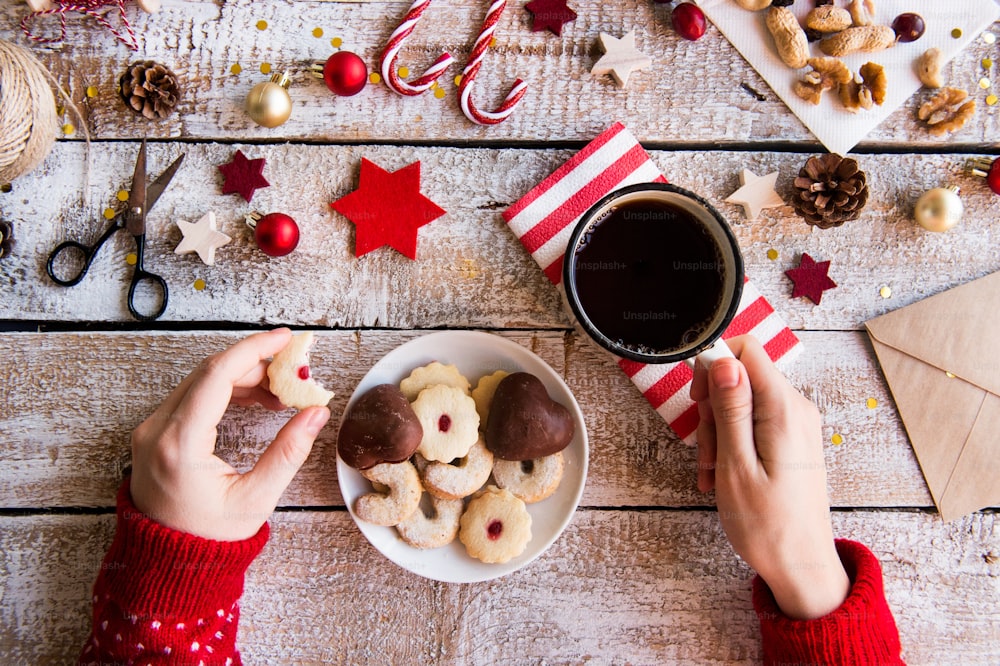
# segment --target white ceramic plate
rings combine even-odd
[[[467,331],[448,331],[426,335],[401,345],[377,362],[357,386],[347,405],[344,414],[365,391],[381,383],[397,384],[415,368],[436,361],[455,365],[474,386],[480,377],[498,370],[527,372],[539,377],[552,398],[570,410],[575,424],[575,436],[563,453],[565,466],[563,478],[557,491],[547,499],[527,506],[532,518],[532,538],[521,555],[503,564],[486,564],[469,556],[459,540],[438,549],[422,550],[410,546],[399,538],[395,528],[377,526],[359,519],[353,509],[356,498],[371,491],[371,485],[357,470],[346,465],[338,456],[337,469],[341,492],[348,508],[358,527],[374,547],[390,560],[405,569],[429,579],[457,583],[478,582],[502,576],[525,566],[551,546],[571,520],[584,488],[588,463],[588,442],[583,416],[575,399],[564,382],[543,360],[517,343],[492,334]]]

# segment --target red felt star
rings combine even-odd
[[[834,288],[838,285],[827,275],[831,261],[815,262],[809,254],[803,253],[798,267],[784,272],[794,283],[792,297],[806,296],[818,305],[825,290]]]
[[[238,149],[231,162],[218,167],[224,177],[222,194],[239,193],[249,204],[256,189],[268,187],[269,183],[262,175],[266,160],[263,158],[250,160]]]
[[[555,35],[560,37],[563,24],[573,21],[577,18],[577,14],[567,6],[567,0],[533,0],[524,6],[533,16],[532,31],[537,32],[547,29]]]
[[[445,214],[444,210],[420,193],[420,161],[416,162],[394,172],[388,172],[369,160],[362,158],[358,189],[330,204],[333,208],[355,223],[356,231],[355,251],[357,258],[384,245],[389,245],[411,259],[416,259],[417,229]]]

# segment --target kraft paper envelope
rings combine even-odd
[[[943,519],[952,520],[979,509],[1000,504],[1000,271],[869,321],[865,324],[928,486]]]

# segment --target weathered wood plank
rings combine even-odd
[[[357,52],[374,69],[382,48],[406,10],[405,2],[214,2],[174,0],[153,17],[137,12],[133,16],[140,45],[139,56],[132,56],[108,34],[81,20],[70,20],[67,41],[59,46],[33,47],[77,101],[83,102],[87,86],[96,86],[100,94],[84,103],[93,135],[103,139],[136,136],[337,141],[577,141],[590,138],[616,118],[628,123],[643,140],[670,143],[702,142],[717,146],[774,141],[819,144],[713,25],[699,42],[683,41],[670,26],[668,8],[643,0],[610,3],[582,0],[572,4],[579,17],[558,38],[548,32],[531,33],[531,15],[520,5],[509,6],[478,82],[476,98],[484,108],[499,100],[518,75],[529,83],[529,91],[517,112],[499,127],[479,127],[466,120],[459,109],[453,77],[461,71],[485,13],[485,5],[454,4],[432,7],[403,49],[399,63],[418,73],[444,51],[452,53],[457,61],[441,80],[446,97],[402,98],[381,84],[351,98],[337,98],[304,71],[310,62],[324,59],[332,52],[331,37],[343,38],[343,48]],[[864,146],[900,145],[999,144],[1000,114],[981,103],[987,93],[975,87],[982,57],[996,57],[985,42],[978,40],[945,69],[946,81],[971,86],[981,105],[972,123],[950,139],[933,138],[915,122],[919,94],[890,116],[866,140]],[[134,117],[117,98],[117,81],[130,57],[150,58],[167,64],[185,79],[185,92],[175,115],[155,125]],[[263,62],[292,71],[294,110],[291,120],[275,130],[256,127],[241,109],[252,85],[267,78],[258,71]],[[639,48],[653,59],[654,66],[635,75],[625,90],[589,73],[599,54],[596,44],[600,31],[620,35],[635,28]],[[0,36],[26,44],[18,24],[26,9],[21,3],[6,3],[0,10]],[[744,82],[765,93],[766,101],[757,101],[739,86]],[[229,70],[234,63],[242,64],[243,72],[236,76]],[[264,32],[254,27],[261,19],[268,23]],[[317,26],[325,31],[321,39],[311,33]]]
[[[750,664],[759,661],[759,636],[748,589],[751,572],[734,557],[713,512],[607,511],[581,510],[551,550],[523,570],[489,583],[452,585],[430,582],[397,568],[372,549],[345,513],[296,512],[275,514],[271,542],[249,571],[239,643],[248,663],[405,663],[522,664],[550,662]],[[882,561],[888,600],[895,615],[908,664],[995,664],[1000,657],[1000,631],[993,620],[1000,598],[997,582],[1000,539],[994,514],[978,514],[950,524],[920,512],[877,511],[833,514],[836,534],[866,543]],[[56,516],[0,517],[0,650],[7,663],[54,663],[74,658],[88,630],[90,589],[113,530],[113,516]]]
[[[6,507],[110,506],[129,456],[129,433],[202,358],[226,347],[242,333],[187,333],[9,334],[0,336],[0,376],[7,378],[1,387],[0,439],[6,447],[0,462],[0,494]],[[556,332],[503,332],[505,336],[533,350],[566,379],[584,413],[591,445],[589,476],[583,501],[584,506],[687,506],[711,504],[712,499],[695,491],[695,451],[680,443],[610,359],[575,336]],[[865,336],[859,333],[814,332],[801,334],[807,350],[789,371],[790,380],[818,404],[825,415],[824,437],[832,498],[836,506],[931,506],[925,483]],[[320,332],[311,361],[316,376],[338,394],[331,404],[334,419],[321,434],[308,462],[284,496],[283,505],[313,506],[342,505],[335,472],[336,424],[355,385],[379,357],[422,332]],[[240,469],[248,469],[288,416],[257,410],[233,409],[221,423],[219,453]],[[844,436],[843,445],[829,444],[834,431]],[[865,406],[869,396],[878,401],[876,410]]]
[[[232,159],[234,146],[169,143],[149,146],[151,173],[156,173],[183,151],[187,156],[175,184],[164,195],[148,219],[146,268],[165,276],[172,290],[164,321],[276,322],[310,326],[415,328],[477,326],[492,328],[563,328],[569,325],[558,295],[503,222],[501,212],[567,159],[572,150],[469,149],[389,146],[240,145],[251,158],[266,158],[270,187],[257,191],[251,206],[236,195],[220,195],[222,180],[216,167]],[[757,221],[747,221],[740,207],[723,201],[738,188],[739,170],[779,171],[778,188],[788,199],[795,176],[808,154],[719,151],[654,151],[651,156],[674,183],[698,192],[716,204],[731,221],[745,256],[748,273],[794,329],[855,330],[867,319],[1000,269],[995,220],[1000,216],[1000,200],[979,180],[961,173],[966,155],[859,155],[871,183],[869,207],[860,220],[826,231],[808,226],[787,206],[765,211]],[[69,238],[94,241],[106,224],[101,214],[131,177],[135,143],[93,144],[90,187],[83,191],[84,147],[61,142],[40,170],[14,183],[13,192],[0,195],[3,217],[15,222],[16,251],[0,263],[0,320],[131,321],[124,302],[131,270],[124,262],[133,245],[124,233],[107,244],[83,283],[68,289],[53,284],[44,273],[46,258],[55,244]],[[327,205],[355,188],[362,156],[392,171],[420,159],[423,193],[449,212],[446,216],[420,229],[416,262],[386,247],[358,259],[354,257],[354,226]],[[299,247],[289,256],[273,260],[260,253],[241,217],[250,210],[286,212],[296,219],[303,235]],[[915,200],[927,189],[948,184],[960,186],[966,209],[964,222],[944,235],[927,232],[910,220]],[[182,235],[173,220],[198,220],[208,209],[216,211],[221,229],[235,240],[217,252],[215,267],[204,266],[195,254],[174,255]],[[819,307],[804,298],[793,299],[784,271],[796,265],[801,251],[832,262],[831,275],[840,287],[825,293]],[[884,284],[892,288],[890,300],[879,296]],[[198,277],[208,284],[202,292],[192,286]],[[780,255],[774,262],[767,257],[773,247]]]

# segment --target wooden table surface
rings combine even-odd
[[[458,107],[452,69],[441,82],[448,95],[401,98],[380,84],[350,98],[335,98],[303,68],[330,55],[334,36],[372,65],[408,5],[404,2],[165,0],[161,14],[133,16],[140,48],[135,55],[90,24],[72,18],[64,45],[32,48],[85,113],[92,140],[88,148],[80,132],[59,142],[42,166],[0,196],[0,217],[15,222],[16,252],[0,261],[0,499],[0,663],[62,663],[74,658],[88,630],[89,591],[113,532],[114,493],[129,458],[129,433],[201,358],[256,330],[279,324],[318,331],[314,373],[337,394],[330,423],[272,519],[272,540],[248,573],[240,641],[247,663],[510,664],[563,663],[755,663],[761,655],[750,595],[751,572],[733,553],[720,528],[713,497],[695,491],[695,451],[679,441],[613,363],[574,333],[557,295],[501,219],[501,212],[613,121],[624,122],[673,182],[707,196],[732,222],[752,279],[801,338],[806,350],[788,372],[792,382],[821,408],[835,532],[870,545],[884,566],[886,588],[909,664],[995,664],[1000,662],[1000,529],[994,509],[944,523],[937,514],[862,323],[871,318],[1000,269],[1000,199],[961,169],[966,156],[1000,154],[1000,111],[976,85],[983,57],[1000,59],[999,47],[978,39],[944,70],[947,80],[972,88],[980,109],[965,128],[948,138],[933,138],[914,121],[920,93],[882,123],[854,151],[872,186],[862,219],[826,232],[808,227],[785,205],[751,222],[725,198],[737,188],[739,170],[779,171],[778,190],[787,196],[793,176],[808,157],[825,151],[713,26],[699,42],[684,41],[670,28],[667,8],[645,0],[573,0],[578,17],[560,36],[533,32],[522,2],[510,3],[479,80],[480,105],[494,104],[518,75],[529,81],[529,94],[508,122],[484,129],[465,120]],[[336,423],[355,384],[385,352],[432,329],[486,329],[535,351],[563,377],[580,401],[590,438],[590,472],[580,506],[567,530],[543,556],[512,575],[465,586],[432,582],[398,568],[369,546],[344,507],[335,472]],[[52,285],[43,272],[47,253],[62,239],[95,237],[116,192],[127,184],[140,138],[148,136],[150,172],[158,172],[180,152],[188,155],[180,174],[149,218],[146,266],[169,280],[170,308],[156,324],[136,324],[125,309],[130,246],[124,235],[111,243],[83,283],[69,290]],[[386,248],[356,260],[353,225],[327,205],[355,188],[363,156],[391,171],[420,160],[423,193],[449,213],[421,230],[416,262]],[[487,3],[435,4],[402,51],[401,62],[417,72],[446,49],[464,63]],[[140,57],[161,61],[183,77],[184,92],[176,113],[159,123],[132,116],[116,96],[116,80],[129,62]],[[248,468],[288,415],[232,409],[220,428],[219,451],[241,469]],[[272,131],[254,126],[241,107],[264,62],[292,74],[293,119]],[[622,88],[590,74],[600,31],[619,35],[631,29],[654,64]],[[241,218],[250,210],[287,212],[302,228],[302,244],[285,259],[268,259],[257,250]],[[910,220],[917,196],[943,184],[960,186],[966,209],[964,222],[946,234],[926,233]],[[175,219],[193,220],[213,209],[233,242],[218,251],[215,267],[172,252],[181,237]],[[270,187],[256,192],[252,206],[222,191],[217,168],[237,150],[265,160]],[[795,297],[784,274],[804,251],[831,264],[837,286],[817,305]],[[0,4],[0,37],[27,45],[18,27],[24,4]],[[743,82],[764,94],[760,102],[740,87]]]

